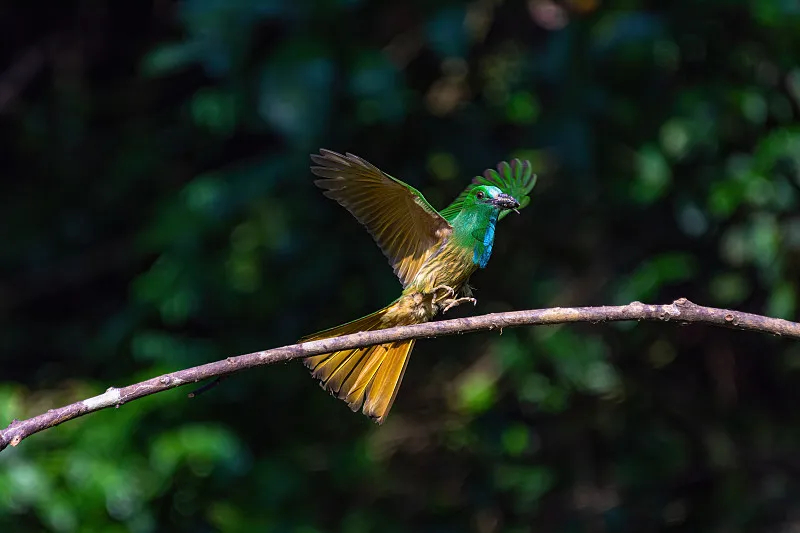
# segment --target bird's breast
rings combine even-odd
[[[471,275],[479,267],[473,260],[474,251],[470,248],[456,245],[451,241],[446,241],[428,257],[410,284],[406,286],[401,297],[390,308],[384,316],[383,321],[385,327],[413,324],[430,321],[439,312],[441,304],[433,301],[437,293],[441,294],[441,287],[445,286],[453,289],[456,295],[460,293]]]
[[[425,293],[432,293],[438,286],[446,285],[457,291],[465,284],[470,276],[476,269],[478,265],[473,261],[473,250],[455,244],[451,241],[447,241],[440,246],[423,265],[408,289]]]

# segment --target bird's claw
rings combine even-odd
[[[445,285],[440,285],[436,287],[432,291],[434,295],[433,299],[433,303],[437,303],[443,300],[448,301],[447,298],[453,299],[451,298],[455,296],[455,291],[452,287]],[[437,297],[436,293],[441,290],[446,292],[441,296]]]
[[[445,313],[452,308],[457,306],[463,303],[469,302],[476,306],[477,300],[471,297],[464,297],[462,298],[445,300],[444,302],[445,306],[441,313]]]

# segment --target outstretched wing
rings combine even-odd
[[[516,199],[520,205],[519,209],[524,208],[530,201],[529,193],[536,184],[537,176],[533,174],[530,162],[515,159],[509,163],[504,161],[497,165],[497,170],[487,169],[482,176],[476,176],[468,187],[447,207],[440,211],[440,215],[449,222],[453,220],[461,210],[463,202],[473,187],[481,185],[490,185],[498,187],[502,192],[510,195]],[[510,212],[503,211],[498,218],[502,218]]]
[[[317,166],[311,166],[312,173],[324,179],[315,180],[315,184],[325,190],[324,194],[346,208],[364,225],[388,259],[400,281],[405,288],[416,275],[427,256],[441,240],[452,232],[452,227],[424,198],[422,194],[407,184],[386,174],[368,162],[350,153],[343,155],[321,148],[320,155],[312,154],[311,159]]]

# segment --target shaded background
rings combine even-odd
[[[400,287],[378,249],[351,216],[312,185],[308,155],[320,147],[352,151],[420,189],[435,207],[444,207],[478,172],[510,157],[529,158],[540,178],[530,208],[502,222],[490,267],[474,275],[478,308],[460,307],[453,315],[553,306],[672,301],[678,297],[796,320],[800,254],[800,7],[781,0],[673,2],[665,10],[647,2],[582,0],[369,2],[356,0],[155,0],[148,2],[7,3],[0,7],[0,231],[0,425],[167,371],[292,342],[302,335],[364,315],[396,298]],[[187,389],[170,391],[65,424],[0,453],[0,530],[29,532],[476,531],[796,531],[800,524],[800,345],[778,338],[711,328],[650,324],[582,325],[468,335],[418,342],[392,415],[381,428],[322,392],[298,361],[245,372],[195,400],[186,399]]]

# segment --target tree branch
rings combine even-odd
[[[800,323],[735,311],[699,306],[681,297],[670,305],[648,305],[637,302],[622,306],[613,306],[542,309],[490,314],[359,333],[255,352],[169,373],[121,388],[111,387],[103,394],[55,409],[26,420],[15,420],[6,428],[0,431],[0,452],[9,445],[16,446],[26,437],[89,413],[112,407],[118,407],[133,400],[156,393],[206,379],[228,375],[245,369],[342,350],[415,338],[428,338],[484,330],[492,330],[527,325],[548,325],[579,322],[595,323],[637,320],[705,324],[758,332],[800,339]]]

